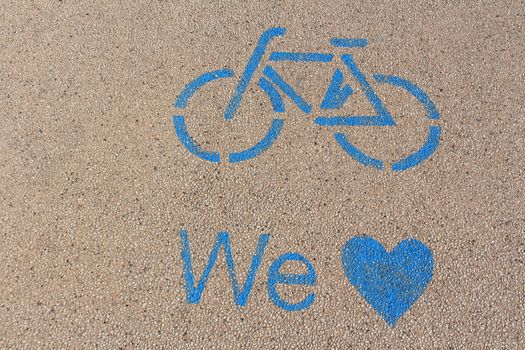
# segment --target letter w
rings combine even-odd
[[[182,248],[181,255],[183,262],[183,266],[186,288],[187,302],[193,304],[198,304],[212,269],[217,259],[220,250],[224,246],[224,253],[227,266],[228,272],[232,285],[234,300],[237,305],[242,306],[246,305],[247,301],[249,295],[262,260],[269,238],[269,234],[260,234],[255,254],[253,256],[250,268],[248,272],[241,290],[239,290],[239,286],[235,272],[235,264],[232,255],[228,232],[218,232],[217,239],[209,257],[208,262],[197,285],[195,287],[195,280],[192,266],[188,235],[187,231],[181,230],[179,234],[182,242]]]

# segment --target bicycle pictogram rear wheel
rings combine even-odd
[[[223,158],[218,151],[203,149],[191,136],[188,131],[185,114],[175,114],[173,117],[173,123],[177,135],[184,147],[192,154],[204,160],[212,162],[229,162],[233,163],[240,162],[253,158],[267,149],[273,144],[279,135],[284,124],[284,120],[276,118],[272,120],[271,124],[265,136],[252,146],[240,151],[227,154]],[[214,71],[205,73],[198,77],[188,84],[184,88],[176,100],[175,107],[179,109],[184,113],[192,96],[201,88],[208,83],[234,77],[234,72],[230,69],[220,69]]]

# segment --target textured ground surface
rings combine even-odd
[[[0,1],[0,348],[356,348],[523,349],[525,345],[524,193],[525,107],[525,4],[521,1],[439,1],[422,6],[423,1],[331,1],[321,4],[314,1],[251,3],[237,2],[165,1]],[[214,164],[197,159],[184,149],[171,126],[172,104],[187,82],[206,71],[230,66],[240,75],[262,31],[273,26],[286,26],[289,34],[271,43],[271,50],[327,51],[331,36],[368,37],[369,47],[354,52],[364,72],[400,75],[415,82],[429,93],[441,113],[442,143],[433,158],[404,173],[379,172],[356,163],[337,146],[330,130],[313,124],[314,114],[305,115],[287,100],[284,131],[272,148],[254,160],[239,164]],[[435,260],[434,277],[423,295],[392,329],[377,315],[345,277],[341,263],[341,247],[353,236],[369,234],[390,249],[408,237],[417,238],[432,250]],[[273,116],[267,100],[252,86],[234,122],[225,122],[220,116],[235,86],[232,79],[203,90],[190,104],[187,116],[193,138],[207,148],[225,151],[245,148],[263,135]],[[241,281],[244,277],[259,234],[268,232],[271,237],[246,308],[235,307],[222,254],[198,305],[186,304],[179,229],[188,229],[195,268],[200,276],[218,231],[228,230]],[[419,147],[428,127],[413,99],[388,88],[377,88],[400,124],[394,128],[338,128],[352,136],[358,146],[390,161]],[[303,312],[285,312],[272,304],[266,292],[268,267],[275,258],[288,251],[297,251],[310,259],[318,275],[313,306]],[[319,64],[282,64],[274,66],[310,100],[319,101],[332,73]],[[349,114],[371,112],[365,100],[357,94],[345,111]],[[288,294],[297,299],[304,297],[304,286]]]

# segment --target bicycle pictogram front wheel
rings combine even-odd
[[[440,117],[435,105],[428,96],[425,91],[406,79],[392,75],[374,74],[373,79],[380,84],[385,84],[404,90],[414,97],[423,106],[426,113],[425,117],[430,123],[424,144],[420,148],[408,155],[400,159],[396,160],[390,165],[390,169],[394,171],[403,171],[416,166],[431,156],[437,150],[440,140],[441,128],[437,123]],[[364,165],[375,168],[379,170],[385,170],[385,161],[371,156],[354,145],[344,132],[335,132],[334,137],[341,148],[355,160]],[[318,117],[315,124],[326,126],[366,126],[365,121],[355,117]],[[380,126],[380,122],[372,125]]]

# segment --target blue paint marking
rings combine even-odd
[[[181,141],[183,145],[189,152],[202,159],[212,162],[220,162],[220,155],[216,152],[210,152],[202,150],[200,146],[193,140],[187,131],[186,123],[183,116],[179,115],[173,115],[173,122],[176,133],[178,137]]]
[[[287,32],[285,28],[271,28],[262,34],[259,41],[250,58],[244,72],[228,105],[224,114],[224,118],[231,121],[240,105],[240,103],[248,85],[252,78],[256,69],[261,61],[267,46],[272,38],[283,35]]]
[[[423,161],[431,156],[436,150],[439,144],[440,138],[441,130],[440,126],[431,125],[433,126],[430,126],[428,135],[425,144],[416,152],[403,159],[396,162],[392,165],[392,171],[403,171],[415,166],[419,164]]]
[[[336,47],[351,48],[362,48],[367,46],[368,44],[368,40],[363,38],[333,38],[329,40],[331,45]]]
[[[344,81],[344,76],[340,69],[336,69],[332,77],[332,79],[328,87],[324,98],[321,104],[321,109],[336,109],[340,108],[345,103],[349,96],[353,91],[349,84],[347,84],[343,87],[341,87]]]
[[[282,97],[275,87],[274,87],[264,76],[259,78],[258,86],[268,95],[272,105],[274,111],[277,112],[283,112],[286,110],[285,109]]]
[[[277,284],[315,286],[317,279],[317,275],[310,261],[303,256],[297,253],[290,252],[282,255],[272,263],[268,271],[268,283],[267,288],[269,297],[275,305],[287,311],[299,311],[308,308],[315,300],[315,293],[309,293],[302,301],[295,303],[288,302],[282,299],[276,288]],[[305,265],[308,271],[306,274],[283,274],[279,272],[281,268],[287,261],[296,261]]]
[[[324,126],[396,126],[395,121],[354,60],[352,54],[340,54],[341,59],[357,82],[362,88],[375,111],[377,115],[317,116],[314,121],[316,125]],[[262,34],[249,60],[224,113],[225,120],[232,120],[239,107],[246,90],[261,62],[270,42],[274,37],[283,36],[286,32],[286,28],[271,28]],[[312,106],[293,89],[275,69],[268,65],[263,70],[263,76],[259,77],[258,85],[269,97],[274,112],[283,113],[285,109],[283,94],[287,95],[303,113],[311,113]],[[423,89],[403,78],[389,75],[374,74],[373,77],[377,83],[391,85],[405,90],[416,98],[424,107],[427,113],[426,118],[436,122],[440,117],[435,105]],[[354,91],[349,84],[344,84],[344,75],[340,69],[336,69],[320,105],[321,110],[340,109]],[[432,155],[439,145],[441,128],[432,124],[425,144],[417,151],[402,159],[393,163],[392,171],[403,171],[415,166]],[[190,99],[201,87],[210,82],[224,78],[234,77],[233,69],[225,68],[203,74],[185,86],[175,102],[176,107],[182,109],[186,108]],[[275,119],[265,137],[255,145],[245,150],[229,154],[228,158],[230,162],[240,162],[255,157],[273,144],[280,133],[284,122],[282,119]],[[220,155],[216,152],[204,151],[188,134],[183,115],[174,115],[173,122],[178,136],[185,147],[193,154],[202,159],[213,162],[220,162]],[[269,53],[269,61],[306,62],[332,62],[336,54],[317,52],[299,52],[278,51]],[[343,133],[335,133],[335,138],[341,147],[356,160],[367,166],[384,169],[383,161],[369,156],[353,146]],[[332,38],[330,42],[332,46],[346,48],[361,48],[369,45],[365,38]]]
[[[178,97],[175,104],[175,108],[185,108],[189,100],[197,90],[207,83],[218,79],[225,78],[233,77],[234,73],[232,69],[221,69],[210,72],[205,73],[198,77],[188,84],[185,87]]]
[[[411,82],[405,79],[395,76],[390,76],[378,74],[374,74],[373,76],[376,81],[380,83],[387,83],[404,89],[417,98],[418,101],[422,103],[427,111],[427,118],[434,120],[439,120],[439,114],[435,105],[425,92],[425,91],[420,88]]]
[[[335,133],[334,137],[342,149],[347,153],[355,160],[366,166],[375,168],[379,170],[384,170],[384,164],[382,160],[376,159],[369,156],[365,154],[356,148],[347,138],[344,133]]]
[[[231,163],[235,163],[247,160],[255,157],[261,153],[269,148],[276,140],[279,135],[284,123],[284,119],[274,119],[266,136],[258,143],[252,147],[243,151],[229,154],[229,160]]]
[[[282,61],[305,62],[331,62],[333,59],[333,54],[317,53],[313,53],[285,52],[271,52],[269,59],[271,61]]]
[[[196,286],[193,272],[192,261],[189,243],[188,234],[185,230],[181,230],[179,234],[181,239],[182,246],[181,255],[183,263],[187,301],[192,304],[198,304],[202,295],[210,274],[215,264],[220,250],[223,249],[229,277],[232,285],[233,294],[235,303],[239,306],[245,306],[259,268],[270,236],[267,234],[260,234],[255,253],[252,258],[252,262],[247,274],[242,288],[239,288],[239,284],[235,272],[235,264],[233,259],[228,232],[218,232],[217,239],[209,257],[208,262]]]
[[[272,81],[278,87],[297,105],[299,109],[305,113],[311,113],[311,107],[303,98],[299,96],[291,86],[287,84],[279,74],[270,66],[266,66],[263,71],[264,75]]]
[[[372,88],[364,75],[358,67],[353,58],[351,54],[342,54],[341,57],[342,60],[346,65],[352,74],[362,87],[368,99],[378,115],[376,116],[377,120],[373,125],[390,126],[395,126],[396,124],[390,113],[388,111],[383,105],[383,104]]]
[[[417,301],[424,291],[432,278],[434,266],[434,259],[431,250],[418,240],[414,239],[408,239],[400,242],[389,254],[379,242],[368,236],[361,236],[350,239],[342,248],[342,261],[345,273],[350,282],[381,317],[387,322],[389,326],[393,327],[401,316]]]
[[[320,116],[315,119],[314,123],[320,126],[389,126],[385,124],[385,119],[377,116],[344,116],[330,117]]]

